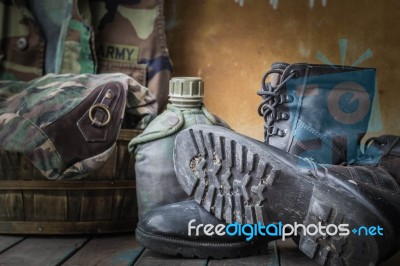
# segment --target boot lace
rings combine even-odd
[[[370,137],[365,143],[365,152],[363,153],[359,152],[359,153],[356,159],[353,159],[348,162],[344,162],[340,163],[340,167],[341,166],[364,165],[375,161],[379,161],[380,157],[379,158],[379,154],[375,154],[374,152],[369,150],[370,146],[374,143],[375,143],[381,147],[383,147],[387,145],[388,144],[388,140],[377,137]]]
[[[366,141],[365,146],[368,148],[372,143],[376,142],[379,146],[383,147],[383,146],[387,145],[388,141],[387,139],[382,139],[378,137],[372,137],[370,138]]]
[[[281,104],[294,101],[293,96],[288,95],[284,95],[279,93],[281,89],[290,79],[299,77],[299,71],[292,71],[287,78],[278,84],[274,86],[269,82],[265,82],[269,75],[273,73],[282,75],[284,70],[282,69],[274,69],[265,73],[262,79],[261,84],[261,89],[256,93],[262,97],[262,101],[258,108],[258,114],[264,118],[264,132],[265,142],[268,142],[270,136],[275,136],[285,137],[286,131],[278,128],[273,125],[275,121],[280,120],[289,120],[289,113],[277,112],[276,107]]]
[[[388,140],[386,138],[374,137],[370,137],[365,143],[365,151],[359,155],[358,161],[361,162],[367,162],[371,163],[380,161],[381,155],[376,148],[371,148],[371,147],[375,142],[379,147],[383,147],[388,144]]]

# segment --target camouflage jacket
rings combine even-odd
[[[163,5],[163,0],[107,0],[103,1],[75,0],[0,0],[0,80],[17,80],[28,81],[48,73],[62,74],[67,73],[123,73],[132,77],[142,85],[146,86],[156,96],[160,109],[167,105],[168,83],[172,69],[166,45],[164,28]]]
[[[75,75],[71,74],[57,75],[51,74],[28,82],[18,81],[6,81],[0,82],[0,151],[23,153],[48,179],[77,178],[101,166],[110,155],[113,149],[122,123],[143,128],[156,113],[154,96],[150,93],[148,89],[126,75],[117,73],[93,75],[87,74]],[[143,113],[142,107],[153,112]]]

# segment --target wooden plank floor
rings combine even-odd
[[[0,235],[0,266],[54,266],[58,265],[69,266],[129,266],[133,265],[137,266],[165,266],[170,265],[193,266],[218,266],[239,265],[246,266],[255,265],[276,266],[280,265],[284,266],[301,265],[299,266],[316,265],[312,261],[299,251],[292,240],[271,242],[269,245],[269,250],[268,254],[244,258],[218,260],[208,259],[197,259],[163,255],[140,247],[135,241],[133,234],[118,234],[116,235],[90,236],[62,237],[54,237],[32,236],[23,237],[19,236],[8,236]],[[383,264],[385,266],[400,265],[400,253],[399,253]]]

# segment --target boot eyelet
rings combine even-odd
[[[382,147],[386,146],[388,143],[387,139],[386,139],[379,145]]]
[[[282,120],[288,120],[290,117],[289,113],[282,113]]]
[[[268,127],[266,131],[267,135],[272,136],[276,134],[276,130],[275,127],[269,126],[271,127]]]
[[[277,134],[279,137],[284,137],[286,135],[286,131],[284,130],[279,130]]]
[[[289,103],[293,102],[294,100],[294,96],[292,95],[286,95],[286,102]]]
[[[297,70],[291,70],[289,74],[293,74],[292,73],[294,74],[292,78],[296,78],[300,77],[300,72]]]

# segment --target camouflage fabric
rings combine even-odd
[[[157,112],[157,102],[149,90],[125,74],[106,74],[94,75],[86,74],[76,75],[70,74],[58,75],[50,74],[30,82],[16,81],[6,81],[0,82],[0,150],[23,153],[48,179],[77,178],[101,166],[110,155],[114,147],[116,139],[122,123],[130,127],[143,128],[153,119]]]
[[[123,73],[132,77],[142,85],[147,86],[157,99],[160,109],[166,105],[168,93],[168,82],[171,75],[172,67],[166,46],[162,0],[138,0],[110,1],[66,0],[62,1],[44,0],[0,0],[0,80],[20,80],[27,81],[41,76],[48,73],[62,74],[67,73]]]

